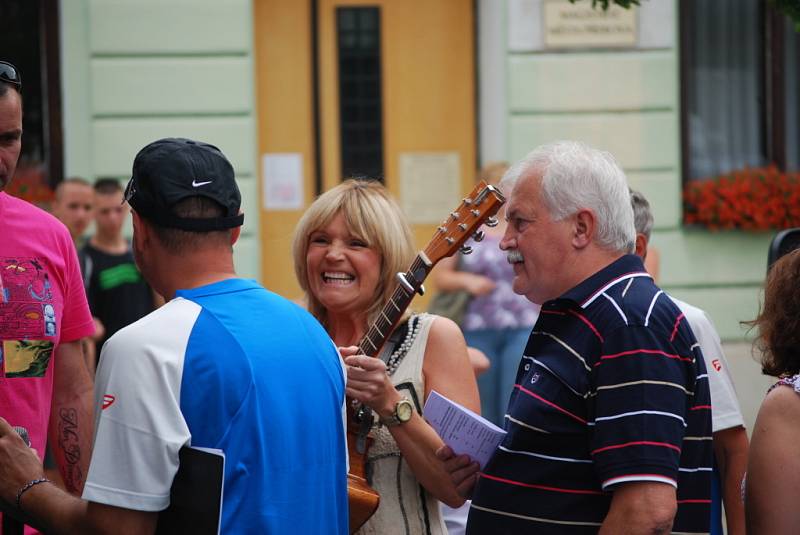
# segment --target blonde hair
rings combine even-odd
[[[327,312],[324,307],[309,290],[307,258],[310,234],[328,225],[339,213],[343,214],[349,231],[378,253],[381,260],[378,284],[366,314],[368,325],[374,320],[390,297],[395,287],[395,274],[408,268],[415,255],[411,231],[402,210],[380,183],[374,180],[350,179],[319,196],[304,213],[295,230],[292,248],[296,278],[306,295],[309,311],[327,328]]]

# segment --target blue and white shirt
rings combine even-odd
[[[178,467],[178,449],[187,445],[224,450],[226,459],[221,533],[347,533],[346,439],[343,415],[345,380],[342,360],[326,332],[310,314],[252,281],[233,278],[191,290],[180,290],[172,301],[114,335],[103,348],[96,380],[97,411],[94,451],[83,497],[91,501],[141,511],[161,511],[169,505],[169,490]]]

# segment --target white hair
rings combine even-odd
[[[649,241],[654,223],[654,219],[649,202],[647,200],[641,192],[634,190],[630,190],[631,202],[634,214],[635,229],[637,233],[643,234],[648,241]]]
[[[511,168],[504,176],[500,185],[503,191],[512,192],[517,181],[524,175],[531,172],[541,172],[541,193],[543,201],[554,220],[559,221],[585,208],[594,212],[597,224],[596,241],[602,248],[616,252],[629,253],[635,250],[635,228],[628,185],[624,172],[610,153],[592,148],[583,143],[572,141],[556,141],[536,148]]]

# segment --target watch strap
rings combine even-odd
[[[398,409],[401,404],[407,404],[411,407],[412,413],[414,410],[414,406],[408,398],[404,397],[395,404],[394,412],[387,418],[380,418],[380,422],[384,425],[388,427],[395,426],[407,422],[408,420],[402,421],[398,416]]]

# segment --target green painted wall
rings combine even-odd
[[[65,166],[67,175],[78,175],[93,179],[105,176],[128,177],[134,156],[142,146],[158,138],[171,136],[196,138],[219,146],[232,162],[242,194],[246,221],[241,238],[235,249],[236,270],[243,276],[257,278],[259,274],[258,199],[252,32],[251,0],[63,0],[61,4]]]
[[[539,144],[559,139],[578,139],[613,153],[625,169],[632,187],[643,191],[653,206],[656,222],[652,243],[661,253],[661,286],[678,297],[708,310],[724,340],[742,340],[746,334],[739,322],[753,318],[758,309],[759,289],[765,273],[766,253],[771,235],[734,232],[712,233],[704,230],[682,227],[681,216],[679,65],[677,44],[677,9],[675,0],[655,0],[643,4],[639,21],[639,42],[635,48],[623,50],[604,49],[546,50],[539,29],[531,31],[529,25],[541,23],[541,0],[506,0],[509,41],[506,54],[507,110],[506,120],[507,158],[513,162]]]

